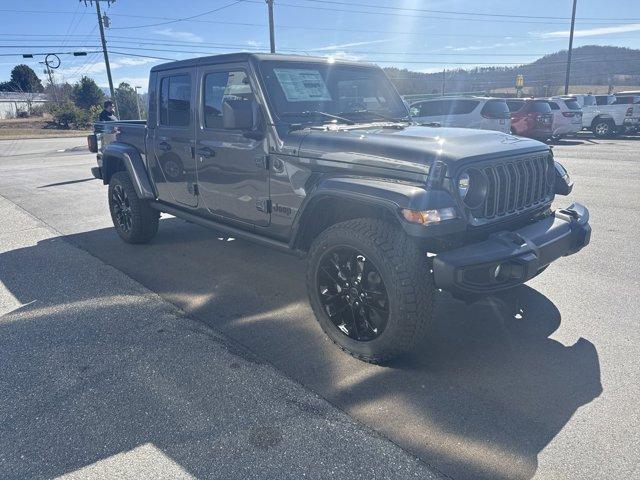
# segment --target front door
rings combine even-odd
[[[266,137],[255,131],[244,131],[225,128],[223,114],[225,100],[253,102],[256,125],[263,125],[260,115],[247,67],[242,64],[202,67],[198,69],[199,103],[199,116],[195,151],[196,157],[199,194],[202,202],[211,213],[233,220],[266,227],[270,222],[268,154]]]
[[[154,177],[160,200],[191,206],[197,206],[196,190],[194,186],[196,182],[196,161],[194,155],[194,149],[195,117],[194,112],[195,86],[194,69],[188,69],[163,72],[158,77],[157,91],[158,95],[158,124],[151,140],[156,164],[153,170]]]

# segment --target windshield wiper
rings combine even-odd
[[[355,123],[354,121],[344,117],[320,111],[304,111],[300,112],[284,112],[279,115],[285,117],[293,117],[300,116],[298,117],[318,116],[332,119],[345,124],[350,125],[354,125]]]
[[[378,118],[383,120],[392,122],[407,121],[406,118],[408,117],[396,118],[392,117],[372,111],[368,110],[357,110],[350,112],[340,112],[339,115],[345,116],[350,114],[367,115],[371,115]]]

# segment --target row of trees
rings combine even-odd
[[[107,98],[94,80],[84,75],[79,81],[72,85],[65,83],[51,86],[51,95],[54,99],[50,104],[54,121],[64,128],[77,127],[85,127],[96,121],[102,108],[102,104]],[[137,91],[129,84],[123,81],[115,90],[115,99],[118,106],[119,118],[126,120],[130,119],[145,118],[144,103],[137,98]],[[142,110],[138,113],[138,104]]]
[[[62,128],[80,128],[88,126],[96,120],[102,108],[102,104],[107,98],[102,90],[91,77],[84,76],[73,84],[67,82],[48,84],[45,88],[34,71],[28,65],[18,65],[12,69],[10,81],[0,83],[0,91],[20,92],[29,94],[44,93],[48,96],[47,112],[52,115],[54,124]],[[121,119],[130,119],[145,118],[144,103],[138,98],[138,94],[130,84],[123,82],[115,90],[115,99],[118,106],[119,115]],[[141,111],[137,112],[139,104]]]

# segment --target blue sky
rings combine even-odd
[[[276,45],[279,52],[329,56],[362,60],[419,71],[440,71],[444,68],[470,68],[477,65],[528,63],[542,55],[567,48],[572,0],[396,0],[275,0]],[[148,71],[152,65],[166,61],[141,55],[178,59],[241,50],[268,51],[267,9],[264,0],[118,0],[109,7],[102,5],[111,22],[111,28],[106,30],[115,84],[126,81],[145,90]],[[95,52],[100,44],[94,7],[75,0],[3,0],[0,5],[0,81],[8,79],[11,68],[18,63],[28,63],[42,77],[42,55],[30,60],[6,54],[62,52],[81,50]],[[578,0],[575,46],[594,44],[640,48],[640,11],[635,0],[608,0],[605,10],[600,0]],[[102,54],[98,52],[82,57],[61,55],[62,63],[56,74],[56,80],[76,81],[83,74],[91,76],[103,87],[107,84]]]

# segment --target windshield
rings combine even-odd
[[[509,111],[511,112],[515,112],[519,110],[523,107],[525,103],[524,100],[508,100],[506,101]]]
[[[530,104],[528,112],[541,113],[549,113],[551,112],[551,108],[548,102],[544,101],[532,101]]]
[[[408,114],[406,106],[384,73],[377,68],[325,63],[278,61],[266,60],[259,65],[270,105],[274,114],[280,119],[288,123],[313,123],[318,124],[332,122],[344,123],[389,120],[407,120]]]

